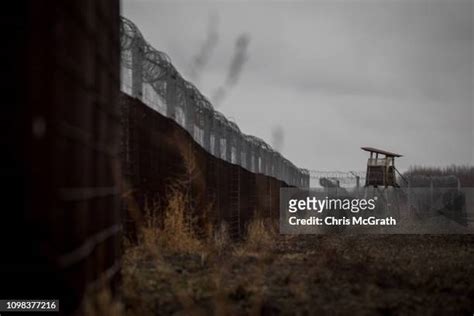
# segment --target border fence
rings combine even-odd
[[[247,221],[258,211],[268,217],[278,210],[279,188],[283,186],[309,186],[309,173],[298,168],[260,139],[242,133],[236,125],[214,109],[202,94],[176,71],[165,54],[157,51],[147,44],[136,27],[126,19],[120,20],[119,1],[55,1],[45,3],[34,1],[18,2],[18,6],[8,12],[5,29],[14,30],[12,42],[7,43],[8,92],[3,95],[6,100],[2,138],[7,146],[1,176],[8,189],[4,192],[5,200],[15,209],[3,212],[0,224],[0,243],[6,255],[0,263],[1,293],[4,297],[23,298],[54,297],[61,301],[61,314],[72,314],[79,309],[87,294],[107,285],[117,290],[121,260],[122,231],[129,229],[127,219],[122,212],[122,180],[131,178],[143,192],[162,193],[167,177],[171,178],[183,170],[180,146],[193,151],[199,169],[192,190],[196,198],[194,208],[200,212],[200,201],[215,201],[217,213],[211,215],[231,224],[236,236],[241,233]]]
[[[223,114],[215,110],[210,102],[199,91],[193,84],[185,80],[175,68],[166,54],[155,49],[144,39],[136,25],[122,16],[121,27],[121,90],[125,93],[140,100],[151,108],[165,116],[172,119],[185,128],[197,143],[211,155],[242,167],[249,171],[273,177],[292,186],[309,187],[309,170],[299,168],[262,140],[257,137],[244,134],[235,123],[226,118]]]
[[[74,314],[87,292],[91,292],[108,283],[113,291],[118,283],[121,263],[122,221],[120,210],[120,194],[113,167],[118,158],[121,134],[119,97],[120,81],[120,5],[118,0],[102,1],[69,0],[33,1],[13,2],[1,20],[5,30],[9,30],[4,51],[7,62],[3,98],[2,117],[3,163],[0,175],[4,184],[3,196],[4,206],[0,221],[0,245],[3,252],[0,262],[0,297],[7,299],[60,299],[60,315]]]
[[[154,49],[145,41],[134,24],[120,17],[119,1],[70,0],[32,1],[12,2],[3,21],[6,31],[6,93],[2,94],[5,102],[2,112],[3,168],[0,173],[5,186],[3,193],[5,207],[0,222],[0,244],[4,255],[0,261],[1,297],[14,299],[51,298],[60,299],[60,314],[81,314],[80,307],[87,294],[105,286],[117,289],[121,264],[123,223],[127,232],[130,223],[121,211],[121,188],[123,177],[141,190],[137,199],[141,206],[145,204],[144,197],[149,194],[163,196],[167,180],[183,172],[183,150],[192,152],[197,168],[191,184],[195,210],[201,211],[202,202],[215,202],[213,217],[230,223],[234,234],[239,235],[250,218],[257,212],[266,217],[278,217],[279,189],[286,186],[308,187],[310,175],[308,170],[298,168],[260,139],[242,133],[236,125],[214,109],[202,94],[176,71],[165,54]],[[313,178],[348,179],[357,179],[354,174],[312,173]],[[423,180],[421,184],[433,188],[422,202],[431,201],[432,192],[436,192],[437,181]],[[455,184],[458,191],[459,183],[449,179],[441,185]]]
[[[189,203],[186,207],[186,213],[198,221],[200,229],[208,224],[217,225],[224,223],[228,226],[231,237],[241,237],[249,220],[256,215],[268,218],[278,218],[279,204],[279,189],[289,185],[272,177],[253,173],[241,167],[211,155],[198,144],[185,129],[173,120],[162,115],[144,104],[140,101],[123,93],[120,98],[123,116],[122,174],[127,180],[139,217],[148,210],[160,214],[166,207],[170,187],[184,180],[186,184],[184,190],[188,193]],[[128,205],[124,205],[126,209],[124,220],[126,234],[133,240],[136,236],[136,230],[140,224],[130,211],[132,211]]]
[[[364,186],[365,182],[366,172],[364,171],[327,171],[313,170],[309,170],[309,173],[311,181],[311,187],[321,187],[324,183],[322,185],[321,181],[329,181],[333,182],[336,186],[340,187],[349,188],[358,188]]]

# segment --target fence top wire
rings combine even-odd
[[[355,186],[357,182],[357,177],[361,183],[362,182],[365,181],[366,174],[365,171],[344,171],[336,170],[332,171],[324,170],[309,170],[309,175],[312,180],[319,182],[323,179],[337,180],[341,186],[348,187]]]
[[[190,82],[184,79],[184,78],[173,65],[169,56],[165,53],[157,50],[150,45],[144,38],[137,26],[131,21],[125,17],[121,17],[121,37],[120,41],[121,45],[121,59],[122,67],[128,68],[134,70],[134,51],[137,51],[142,57],[140,61],[140,75],[143,81],[151,85],[159,95],[166,99],[166,93],[171,82],[175,84],[178,104],[188,104],[188,101],[193,107],[195,121],[198,125],[203,126],[206,118],[216,122],[223,128],[238,136],[242,140],[247,142],[257,150],[262,150],[269,154],[272,159],[280,159],[281,163],[297,172],[300,176],[309,177],[309,171],[305,169],[297,168],[292,162],[285,158],[268,144],[260,138],[242,133],[237,124],[231,121],[213,107],[210,101]]]

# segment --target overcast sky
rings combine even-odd
[[[225,81],[237,38],[242,33],[249,34],[248,59],[237,83],[217,109],[237,123],[243,132],[255,135],[272,144],[272,134],[283,134],[282,154],[300,167],[318,170],[364,170],[367,155],[358,148],[362,146],[378,147],[403,154],[397,165],[403,170],[412,165],[474,164],[473,61],[473,1],[443,0],[382,1],[368,0],[326,1],[165,1],[123,0],[121,13],[137,25],[148,42],[157,49],[166,52],[183,76],[189,78],[193,59],[205,44],[211,17],[217,16],[218,41],[196,86],[208,97]]]

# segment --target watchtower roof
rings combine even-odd
[[[382,154],[388,157],[402,157],[402,155],[386,151],[371,147],[361,147],[362,150],[375,153]]]

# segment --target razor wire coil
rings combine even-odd
[[[176,70],[167,54],[155,49],[145,40],[137,26],[131,21],[121,16],[120,38],[121,52],[121,90],[125,93],[140,100],[156,111],[174,120],[189,132],[195,141],[211,154],[226,161],[239,165],[252,172],[274,177],[292,186],[305,187],[309,186],[310,175],[308,170],[297,167],[263,140],[254,136],[244,134],[237,125],[215,109],[206,97],[190,82],[184,79],[182,75]]]

